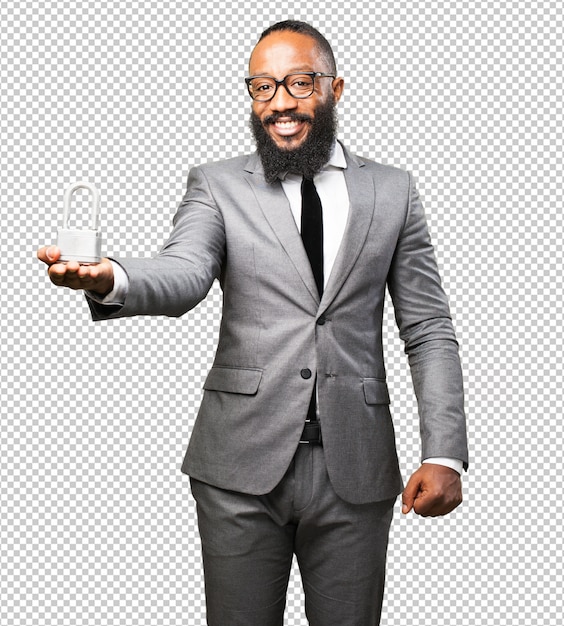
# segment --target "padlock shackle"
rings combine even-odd
[[[81,181],[74,184],[66,190],[64,197],[63,218],[63,227],[68,229],[68,223],[70,215],[70,207],[73,194],[79,189],[83,188],[88,190],[91,195],[91,211],[89,228],[97,231],[98,226],[100,198],[100,194],[94,185],[88,182]]]

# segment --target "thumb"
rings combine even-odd
[[[58,247],[54,245],[50,246],[48,246],[45,251],[45,255],[48,261],[54,263],[52,262],[56,262],[59,259],[60,255],[60,251]]]
[[[416,498],[419,491],[419,482],[416,477],[412,475],[409,480],[402,494],[402,513],[405,514],[409,513],[412,509]]]
[[[37,250],[37,258],[41,261],[48,265],[54,264],[60,257],[60,249],[56,246],[52,245],[42,247]]]

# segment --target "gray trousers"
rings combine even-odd
[[[335,494],[328,479],[322,446],[301,444],[288,471],[277,487],[267,495],[255,496],[222,490],[191,478],[192,493],[196,499],[204,568],[208,626],[282,626],[288,582],[294,552],[297,558],[305,594],[305,611],[311,626],[375,626],[379,624],[383,597],[388,536],[395,499],[362,505],[347,504]]]

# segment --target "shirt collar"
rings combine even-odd
[[[329,160],[327,164],[323,169],[333,169],[331,168],[345,169],[347,168],[347,164],[343,148],[339,141],[335,141],[333,146],[331,155]]]

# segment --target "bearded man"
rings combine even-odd
[[[338,76],[331,46],[317,30],[303,22],[285,21],[266,29],[252,53],[246,85],[252,100],[251,127],[258,147],[255,154],[193,168],[169,240],[154,259],[104,259],[97,267],[58,263],[59,249],[50,246],[38,252],[55,284],[86,290],[94,320],[137,315],[182,315],[204,299],[215,279],[221,282],[224,304],[218,347],[182,468],[190,477],[202,543],[208,624],[220,626],[278,626],[282,624],[292,557],[296,553],[302,577],[308,621],[315,626],[377,625],[380,621],[389,530],[395,498],[402,492],[403,511],[429,516],[446,515],[462,501],[460,474],[468,463],[462,382],[457,343],[418,194],[409,173],[351,155],[336,139],[336,106],[343,93],[344,80]],[[391,295],[400,332],[408,355],[421,421],[422,463],[403,489],[397,456],[383,357],[382,320],[386,286]]]

